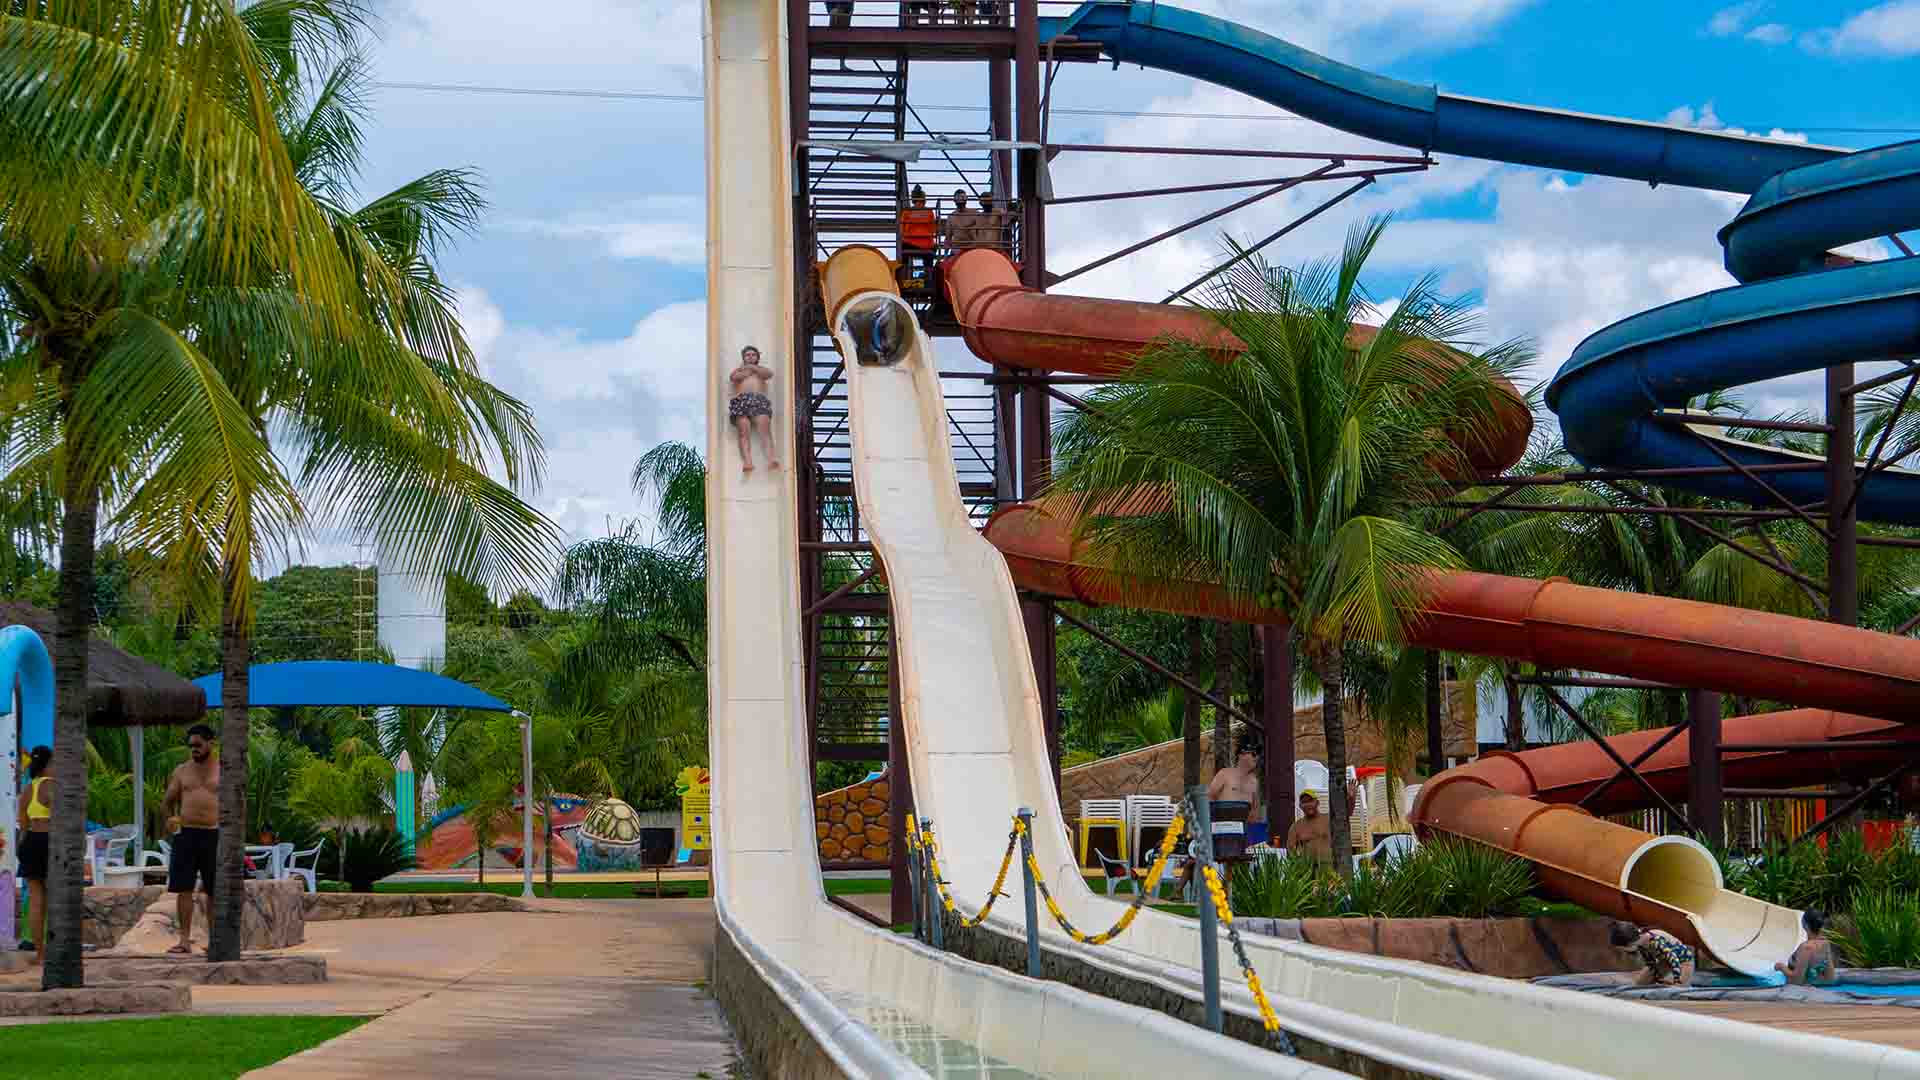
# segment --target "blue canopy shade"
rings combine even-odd
[[[472,686],[432,672],[379,663],[347,661],[296,661],[254,665],[249,670],[249,704],[254,708],[280,708],[310,706],[451,708],[511,712],[512,706]],[[191,681],[204,690],[209,708],[220,708],[223,677],[217,672]]]

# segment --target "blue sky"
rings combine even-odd
[[[469,164],[484,175],[493,207],[484,229],[445,259],[444,272],[461,287],[467,327],[492,377],[536,407],[552,460],[539,503],[576,538],[603,532],[646,511],[625,486],[633,458],[662,438],[702,439],[704,172],[701,105],[691,102],[535,97],[382,88],[369,121],[369,193],[433,168]],[[1691,4],[1538,0],[1185,0],[1349,63],[1464,94],[1860,147],[1920,136],[1920,0]],[[1549,375],[1581,336],[1640,309],[1727,284],[1713,233],[1739,206],[1731,197],[1448,159],[1427,173],[1383,182],[1270,249],[1280,263],[1332,253],[1348,225],[1369,212],[1396,213],[1373,286],[1384,299],[1427,271],[1483,302],[1487,338],[1534,337],[1542,351],[1535,377]],[[540,6],[496,0],[387,0],[374,61],[380,81],[699,94],[699,4],[688,0],[569,0]],[[1058,79],[1060,107],[1247,115],[1236,119],[1058,116],[1055,140],[1321,150],[1368,146],[1236,94],[1173,76],[1103,65],[1070,67]],[[1050,265],[1069,267],[1231,199],[1217,195],[1129,203],[1124,215],[1062,207],[1051,228]],[[1064,155],[1054,163],[1059,193],[1263,176],[1242,163]],[[1153,299],[1204,269],[1220,238],[1205,228],[1075,281],[1068,291]],[[975,69],[921,67],[913,77],[917,104],[983,102],[985,75]],[[1235,236],[1262,236],[1330,192],[1299,192],[1224,219]],[[1747,392],[1753,407],[1770,410],[1815,404],[1817,375]],[[1833,128],[1912,128],[1909,134],[1859,134]],[[967,114],[929,113],[957,126]]]

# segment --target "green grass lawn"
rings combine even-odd
[[[336,1037],[367,1021],[365,1017],[255,1016],[182,1016],[85,1022],[62,1022],[0,1027],[0,1059],[7,1063],[6,1075],[53,1080],[224,1080],[272,1063]]]
[[[425,894],[487,892],[516,897],[522,892],[522,882],[516,878],[505,882],[488,881],[484,887],[475,882],[396,881],[375,883],[375,891],[381,893]],[[556,880],[552,894],[555,899],[635,899],[652,899],[654,886],[650,879],[642,882],[571,882]],[[883,879],[829,879],[824,882],[828,895],[884,894],[890,890],[890,883]],[[660,886],[660,898],[703,898],[708,895],[706,879],[689,881],[663,881]],[[544,881],[537,878],[534,885],[536,896],[549,897]],[[330,883],[322,883],[322,891],[339,891],[337,886],[329,890]]]

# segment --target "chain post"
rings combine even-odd
[[[1210,811],[1206,787],[1194,786],[1187,791],[1191,820],[1195,823],[1194,840],[1196,864],[1194,878],[1200,882],[1201,888],[1196,894],[1201,934],[1201,954],[1206,1027],[1217,1033],[1223,1031],[1223,1017],[1220,996],[1218,921],[1211,895],[1207,892],[1203,870],[1213,864]]]
[[[929,921],[930,944],[936,949],[944,950],[944,906],[940,893],[941,882],[937,878],[935,868],[937,864],[931,840],[922,845],[927,855],[927,868],[925,876],[926,888],[925,905],[930,914]],[[931,822],[923,821],[922,826],[925,836],[929,837],[933,835]]]
[[[1029,977],[1037,979],[1041,977],[1041,957],[1038,928],[1038,908],[1036,884],[1032,870],[1033,860],[1033,847],[1031,833],[1033,810],[1022,806],[1017,813],[1023,827],[1020,838],[1026,921],[1027,971]]]
[[[924,940],[924,917],[922,895],[924,853],[915,839],[917,827],[910,816],[907,820],[908,836],[896,838],[897,842],[908,843],[908,856],[905,861],[910,882],[913,910],[913,934],[916,940]]]

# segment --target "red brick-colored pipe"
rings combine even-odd
[[[999,251],[975,248],[948,259],[942,268],[946,291],[966,343],[977,356],[996,365],[1093,376],[1123,375],[1147,347],[1170,338],[1199,344],[1225,363],[1245,350],[1245,345],[1213,316],[1198,308],[1043,293],[1022,286],[1013,264]],[[1511,382],[1498,380],[1507,394],[1499,410],[1499,427],[1465,449],[1470,466],[1485,473],[1498,473],[1518,461],[1525,452],[1532,427],[1532,414]],[[1349,344],[1357,348],[1373,338],[1376,328],[1357,324],[1350,329]],[[1436,346],[1432,349],[1435,366],[1445,366],[1457,353]]]
[[[1595,671],[1893,720],[1920,716],[1920,641],[1800,618],[1583,586],[1462,571],[1435,571],[1429,593],[1406,627],[1410,644],[1523,661],[1548,670]],[[1016,583],[1025,589],[1091,604],[1116,604],[1240,622],[1283,622],[1286,613],[1264,610],[1208,581],[1153,581],[1100,565],[1082,549],[1076,531],[1077,503],[1057,497],[1003,508],[988,521],[984,534],[1004,554]]]

